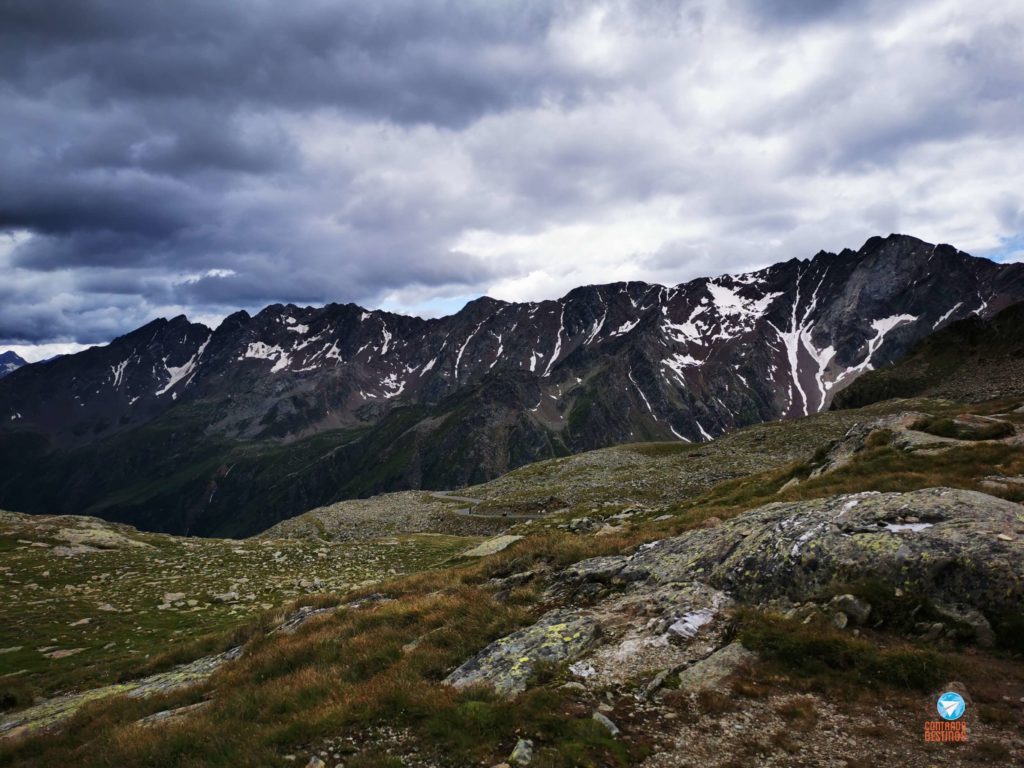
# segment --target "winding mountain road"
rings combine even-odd
[[[444,501],[453,501],[465,503],[470,506],[454,510],[455,514],[470,518],[494,520],[498,519],[519,520],[534,520],[545,516],[543,515],[519,514],[506,513],[488,514],[475,513],[471,510],[485,500],[470,497],[453,495],[449,492],[442,491],[440,492],[428,492],[427,495],[433,498]]]

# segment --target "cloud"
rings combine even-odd
[[[950,0],[811,2],[807,0],[627,0],[506,3],[393,0],[381,3],[248,0],[110,3],[103,0],[8,1],[0,9],[0,233],[0,344],[100,343],[158,316],[182,313],[214,323],[229,312],[279,301],[313,305],[339,300],[435,315],[481,293],[516,300],[554,297],[580,284],[627,279],[675,282],[858,245],[871,235],[900,230],[983,254],[1017,253],[1024,224],[1019,189],[1024,188],[1023,9],[997,0],[979,0],[969,8]]]

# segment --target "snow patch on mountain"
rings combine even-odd
[[[542,376],[545,378],[549,376],[551,371],[552,366],[556,363],[560,353],[562,344],[562,336],[564,324],[564,304],[561,311],[554,349]]]
[[[639,322],[639,318],[627,321],[621,325],[618,329],[609,334],[610,336],[614,337],[623,335],[627,333],[637,326]]]
[[[937,329],[941,325],[963,305],[963,302],[959,302],[937,320],[933,326],[933,329]]]
[[[131,359],[130,357],[115,366],[111,366],[112,380],[112,385],[114,389],[118,389],[123,381],[124,371]]]
[[[244,354],[238,359],[260,359],[272,361],[276,361],[274,365],[271,369],[271,373],[276,373],[286,369],[290,365],[291,359],[284,349],[276,345],[272,346],[260,341],[249,343]],[[329,351],[326,356],[331,356]]]
[[[398,396],[405,390],[405,382],[399,380],[397,374],[391,373],[381,381],[381,386],[386,390],[383,395],[387,400]]]
[[[632,368],[628,373],[628,377],[630,381],[634,386],[642,399],[647,409],[656,422],[658,418],[650,404],[646,396],[633,376]]]
[[[167,358],[164,358],[164,364],[166,372],[169,378],[164,387],[156,391],[155,395],[159,396],[164,394],[173,388],[180,382],[189,378],[193,375],[199,362],[211,338],[209,336],[193,356],[182,366],[175,367],[167,365]]]
[[[883,344],[887,335],[893,330],[905,324],[915,322],[918,317],[908,314],[894,315],[872,321],[871,326],[876,334],[867,340],[868,350],[860,364],[848,369],[843,376],[844,380],[862,373],[873,370],[873,356]]]
[[[458,380],[459,365],[460,365],[464,352],[472,339],[477,334],[484,323],[482,321],[468,336],[458,351],[455,363],[454,370],[455,379]]]
[[[702,362],[689,355],[680,353],[676,353],[660,361],[662,365],[667,367],[673,371],[680,384],[685,385],[685,379],[683,375],[683,371],[688,368],[693,368],[701,366]]]

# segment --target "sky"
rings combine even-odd
[[[105,342],[154,318],[182,314],[214,326],[231,311],[279,302],[316,305],[337,301],[425,316],[448,314],[480,294],[513,301],[554,298],[579,285],[633,279],[668,284],[861,245],[871,235],[902,232],[1003,261],[1024,257],[1024,2],[988,0],[638,0],[631,2],[348,0],[0,0],[0,349],[14,349],[30,360]]]

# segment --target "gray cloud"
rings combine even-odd
[[[863,0],[823,3],[806,0],[621,0],[508,3],[398,0],[380,3],[242,1],[0,0],[0,226],[0,343],[103,342],[163,313],[209,319],[275,302],[353,301],[414,312],[482,292],[514,300],[557,295],[578,284],[618,279],[677,281],[858,244],[869,235],[901,229],[984,253],[1019,239],[1024,169],[1021,35],[1024,12],[994,0],[983,0],[967,15],[954,0],[885,4]]]

